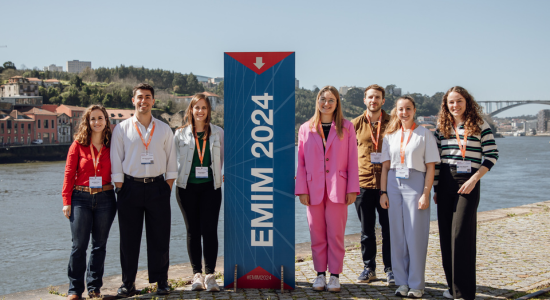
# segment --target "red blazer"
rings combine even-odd
[[[357,141],[353,124],[349,120],[344,120],[343,133],[343,138],[339,139],[337,135],[334,121],[333,121],[327,141],[326,151],[324,150],[322,139],[314,127],[311,132],[309,127],[310,121],[303,124],[299,129],[298,156],[298,166],[296,179],[295,192],[296,195],[305,194],[309,194],[311,205],[320,204],[323,200],[325,193],[325,186],[328,193],[328,198],[335,203],[346,203],[346,193],[355,193],[359,194],[360,189],[359,185]]]

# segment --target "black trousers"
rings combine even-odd
[[[126,178],[124,183],[117,195],[117,203],[120,234],[120,254],[123,283],[128,284],[135,282],[138,265],[144,218],[147,238],[147,260],[149,280],[150,283],[168,280],[170,234],[171,226],[170,187],[168,183],[162,179],[151,183],[142,183]]]
[[[378,211],[379,221],[382,231],[382,254],[385,272],[391,270],[391,255],[390,232],[389,225],[388,210],[381,207],[380,200],[379,189],[368,189],[360,188],[360,193],[355,203],[358,216],[361,223],[361,245],[362,257],[364,262],[364,266],[374,270],[376,269],[376,254],[377,250],[375,230],[376,216],[376,211]]]
[[[221,188],[215,189],[213,182],[207,182],[198,184],[188,183],[185,189],[178,187],[176,193],[178,202],[184,219],[187,232],[187,249],[191,265],[193,269],[193,273],[202,273],[202,257],[204,254],[205,270],[205,274],[213,274],[215,270],[218,253],[218,239],[217,232],[219,215],[222,199]]]
[[[456,194],[464,182],[468,180],[477,170],[473,169],[471,174],[461,174],[456,172],[456,167],[441,163],[437,193],[437,210],[443,266],[450,291],[454,298],[474,299],[476,290],[476,245],[477,223],[477,210],[480,199],[480,183],[479,180],[470,194]]]

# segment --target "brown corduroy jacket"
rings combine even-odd
[[[359,173],[360,187],[366,189],[380,189],[380,181],[382,166],[381,164],[372,164],[370,160],[370,153],[375,151],[375,146],[371,137],[371,130],[369,127],[368,120],[364,112],[361,116],[360,116],[352,120],[356,133],[358,144],[358,153]],[[383,138],[384,138],[385,130],[390,120],[390,116],[382,109],[382,126],[380,130],[380,135],[378,143],[378,150],[375,152],[382,152]],[[374,134],[376,134],[379,125],[377,119],[375,124],[372,128]]]

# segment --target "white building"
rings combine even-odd
[[[50,64],[52,65],[46,66],[44,67],[44,71],[56,71],[63,72],[63,67],[61,66],[57,66],[54,64]]]
[[[225,79],[222,77],[217,77],[213,78],[209,78],[208,83],[215,85],[217,85],[223,81]]]
[[[87,68],[92,68],[92,63],[90,62],[75,60],[71,61],[67,61],[66,65],[67,71],[67,72],[72,73],[79,73],[83,71]]]

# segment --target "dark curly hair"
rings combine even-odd
[[[103,131],[103,143],[108,149],[110,146],[112,131],[110,126],[110,122],[108,114],[105,108],[102,105],[96,104],[88,107],[82,116],[80,122],[79,127],[77,131],[74,136],[74,140],[83,146],[89,146],[92,135],[92,130],[90,126],[90,116],[92,111],[97,109],[103,112],[106,123],[105,127]]]
[[[483,113],[480,105],[475,101],[473,96],[464,88],[459,86],[454,86],[446,92],[442,99],[441,108],[438,117],[438,129],[445,138],[450,138],[454,123],[454,118],[450,112],[447,103],[448,96],[453,92],[456,92],[463,96],[466,101],[466,109],[463,116],[465,131],[466,129],[470,135],[477,135],[481,133],[481,126],[484,122],[481,116]]]

